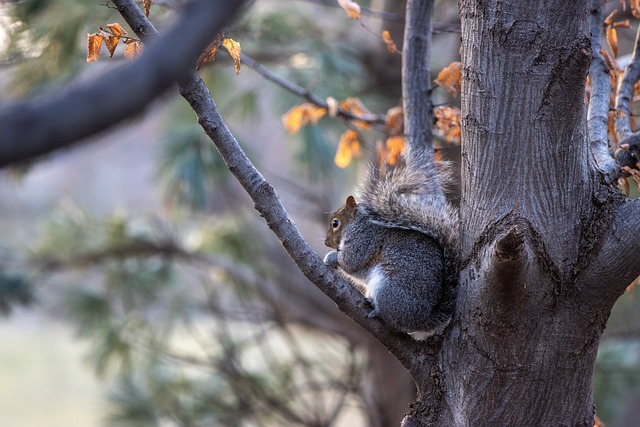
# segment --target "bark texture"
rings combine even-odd
[[[624,288],[626,277],[608,276],[610,283],[603,287],[601,274],[589,265],[602,253],[604,240],[615,230],[616,211],[623,202],[592,161],[584,101],[584,85],[591,58],[590,1],[562,2],[477,1],[463,0],[460,5],[462,24],[462,119],[463,129],[461,217],[462,265],[456,317],[444,340],[438,362],[442,372],[443,399],[438,409],[438,425],[473,426],[541,425],[548,426],[593,426],[594,415],[592,378],[598,343],[613,304]],[[428,425],[428,417],[415,414],[418,425]]]

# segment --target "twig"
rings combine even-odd
[[[601,0],[592,0],[591,5],[590,19],[592,59],[589,72],[591,87],[588,114],[588,130],[591,149],[596,165],[605,173],[610,176],[616,175],[618,169],[609,149],[608,130],[608,119],[611,87],[608,68],[600,51],[603,20]]]
[[[323,108],[329,109],[327,102],[316,95],[301,87],[279,76],[260,64],[242,52],[241,58],[241,62],[245,65],[253,69],[265,78],[273,82],[288,91],[300,97],[305,99],[311,103]],[[375,125],[385,125],[385,115],[378,115],[370,114],[366,116],[358,115],[346,110],[338,108],[336,115],[347,120],[356,120],[361,121]],[[383,126],[380,130],[384,130]]]
[[[620,144],[624,143],[624,140],[631,136],[632,132],[630,126],[630,105],[633,94],[633,88],[635,84],[640,78],[640,29],[639,27],[636,37],[632,58],[623,75],[618,91],[616,102],[615,130],[618,141]]]
[[[344,279],[325,265],[320,258],[307,244],[287,213],[274,188],[264,178],[250,161],[222,119],[208,89],[198,74],[193,69],[187,77],[178,82],[180,93],[187,100],[198,117],[198,122],[217,148],[229,169],[252,199],[255,207],[281,242],[286,251],[307,278],[336,303],[342,312],[348,315],[383,344],[410,370],[416,362],[411,355],[419,344],[407,336],[390,332],[382,321],[376,318],[368,318],[363,296]],[[126,8],[131,13],[121,13],[131,28],[150,27],[148,20],[138,8]],[[134,4],[132,0],[113,0],[118,4]]]

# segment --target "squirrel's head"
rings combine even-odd
[[[325,245],[334,249],[338,249],[342,237],[342,233],[344,229],[356,216],[358,210],[358,206],[353,196],[348,196],[345,205],[338,209],[332,216],[329,222],[329,226],[326,234]]]

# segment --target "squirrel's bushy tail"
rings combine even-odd
[[[454,312],[459,270],[459,225],[457,209],[446,202],[443,189],[451,180],[451,173],[447,164],[442,164],[435,169],[427,165],[421,154],[415,152],[401,155],[395,165],[385,165],[381,168],[369,170],[364,180],[365,184],[359,193],[362,204],[369,212],[374,222],[385,227],[411,229],[425,234],[440,244],[443,250],[444,264],[444,281],[443,296],[431,319],[436,327],[446,323]]]

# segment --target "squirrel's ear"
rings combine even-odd
[[[346,206],[351,209],[357,207],[357,204],[353,196],[348,196],[346,200]]]

